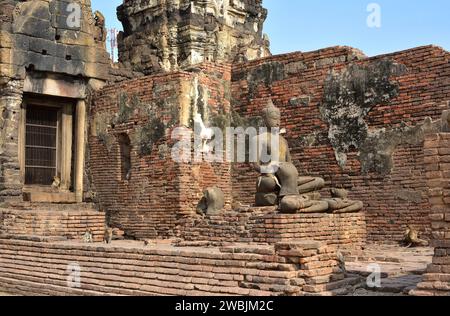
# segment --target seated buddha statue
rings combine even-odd
[[[269,130],[257,136],[253,140],[258,145],[259,153],[258,151],[257,162],[253,164],[254,169],[262,174],[257,183],[256,206],[270,206],[279,205],[281,213],[312,212],[320,212],[328,210],[328,203],[315,200],[312,196],[304,195],[300,195],[299,186],[306,194],[312,189],[317,189],[321,186],[320,181],[315,178],[311,181],[300,178],[296,167],[292,162],[291,156],[287,140],[280,134],[272,134]],[[269,129],[278,128],[279,130],[281,118],[280,110],[274,106],[272,100],[269,100],[267,106],[263,111],[263,115],[265,126]],[[264,163],[261,158],[264,155],[274,158],[272,154],[274,150],[278,150],[278,155],[274,155],[276,158]],[[272,148],[272,137],[279,137],[278,148]]]

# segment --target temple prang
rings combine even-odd
[[[185,69],[204,62],[243,62],[260,58],[270,56],[269,43],[267,35],[263,33],[263,24],[267,16],[267,11],[262,5],[262,0],[208,0],[200,1],[180,0],[160,1],[126,0],[118,9],[118,18],[122,22],[124,31],[119,34],[119,61],[134,70],[150,74]]]

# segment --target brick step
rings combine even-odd
[[[25,211],[40,211],[47,212],[58,211],[62,212],[75,211],[98,211],[98,207],[93,203],[61,203],[57,204],[53,203],[41,203],[19,202],[11,202],[7,203],[0,203],[0,210]]]
[[[71,203],[75,204],[77,201],[75,193],[62,193],[42,192],[24,192],[23,195],[23,200],[27,202],[34,203],[67,203],[67,204]]]
[[[195,248],[179,249],[167,244],[163,244],[144,248],[142,243],[132,242],[114,242],[116,246],[110,245],[82,244],[70,242],[47,243],[17,240],[8,240],[0,239],[0,280],[5,280],[0,286],[0,291],[18,294],[39,293],[39,284],[44,290],[40,292],[50,296],[56,292],[77,295],[105,293],[116,295],[231,295],[236,296],[301,295],[312,290],[306,288],[306,280],[320,281],[321,285],[314,285],[314,294],[320,295],[320,292],[339,293],[338,288],[352,283],[348,279],[341,280],[339,269],[329,268],[317,273],[314,267],[303,268],[298,264],[273,265],[273,263],[286,260],[285,256],[278,254],[279,248],[265,246],[233,247],[239,253],[223,253],[217,248]],[[332,253],[334,248],[316,242],[314,245],[303,243],[286,244],[287,249],[292,250],[291,254],[309,253],[312,262],[328,259],[327,253]],[[67,278],[72,272],[68,269],[70,264],[80,265],[81,289],[72,289],[67,287]],[[267,270],[266,262],[275,270]],[[326,277],[317,280],[317,275],[322,274]],[[262,264],[265,269],[258,269],[258,264]],[[300,272],[304,272],[304,276],[300,278]],[[328,279],[326,273],[332,275]],[[313,255],[320,253],[326,255]]]
[[[141,283],[145,280],[162,282],[162,281],[183,283],[190,284],[192,283],[208,285],[220,285],[226,287],[234,287],[238,285],[238,281],[232,281],[233,276],[229,276],[213,275],[209,278],[194,276],[187,273],[175,273],[166,269],[159,269],[158,273],[154,272],[140,271],[125,271],[114,269],[108,269],[101,266],[94,268],[83,265],[79,267],[83,270],[83,277],[90,277],[94,279],[106,281],[111,280],[123,282],[135,282],[137,277],[139,279],[137,283]],[[15,267],[13,259],[0,264],[0,271],[7,272],[10,268],[14,272],[20,270],[22,275],[43,276],[55,274],[59,271],[64,271],[68,268],[67,264],[57,264],[53,263],[48,265],[39,265],[34,262],[29,262],[18,260]],[[20,264],[20,269],[15,268]],[[37,267],[40,271],[36,272]]]
[[[422,290],[441,291],[446,291],[447,293],[448,294],[450,290],[450,282],[440,281],[436,281],[432,282],[421,282],[417,287],[418,290]]]
[[[330,282],[325,284],[311,285],[306,285],[302,288],[304,292],[315,294],[313,293],[324,293],[328,294],[328,293],[332,294],[334,290],[335,291],[341,292],[344,288],[355,285],[361,282],[361,278],[358,276],[350,276],[342,280]]]
[[[222,282],[230,281],[230,277],[212,264],[211,269],[193,264],[171,264],[168,266],[161,262],[151,260],[142,262],[135,260],[116,260],[109,258],[106,263],[105,260],[92,260],[75,256],[60,256],[48,258],[42,258],[42,255],[37,256],[34,254],[29,255],[23,252],[19,255],[10,255],[2,252],[3,261],[6,265],[7,262],[20,264],[24,268],[32,269],[38,267],[43,269],[47,266],[61,264],[60,268],[65,269],[68,262],[75,262],[90,271],[99,272],[105,271],[112,275],[121,276],[132,276],[145,274],[149,277],[159,278],[157,277],[162,274],[167,275],[177,275],[180,277],[192,276],[202,283],[202,277],[206,280],[214,278]],[[285,278],[291,274],[284,274],[279,271],[270,271],[265,278],[268,283],[277,281],[285,283]],[[263,283],[264,277],[261,277],[262,273],[256,269],[243,269],[247,277],[252,278],[258,278],[259,283]],[[234,280],[242,280],[245,278],[234,278]],[[229,268],[229,272],[233,272],[233,268]],[[116,270],[118,265],[120,265],[120,270]],[[204,270],[209,270],[212,272],[204,272]],[[33,258],[32,262],[28,258]]]

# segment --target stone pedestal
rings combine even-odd
[[[322,213],[298,214],[279,214],[276,207],[252,207],[244,208],[234,211],[228,211],[216,216],[207,216],[196,219],[189,219],[180,227],[179,237],[189,241],[234,242],[253,243],[251,242],[273,244],[277,242],[309,240],[314,240],[345,248],[364,246],[366,239],[366,224],[364,212],[340,214]]]

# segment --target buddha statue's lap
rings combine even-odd
[[[332,198],[324,200],[329,204],[329,209],[334,213],[345,213],[356,212],[360,211],[363,207],[362,201],[356,201],[348,199],[348,191],[341,189],[332,189],[330,190]]]

